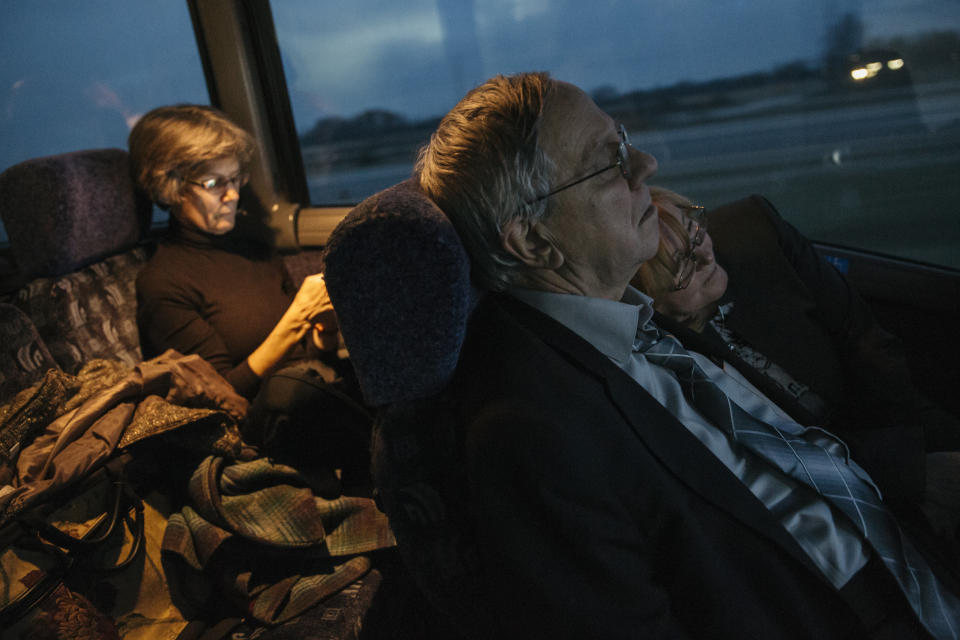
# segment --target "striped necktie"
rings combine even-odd
[[[851,519],[894,577],[924,626],[935,637],[957,639],[960,632],[960,601],[940,584],[923,558],[905,537],[892,515],[883,503],[874,485],[856,471],[845,458],[845,447],[828,433],[816,427],[802,428],[789,432],[755,418],[730,399],[707,375],[694,359],[672,335],[648,325],[638,332],[634,350],[642,352],[648,361],[673,371],[688,401],[717,427],[724,430],[742,445],[788,475],[812,488]]]

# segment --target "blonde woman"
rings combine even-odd
[[[750,384],[776,402],[800,423],[825,427],[845,438],[857,460],[883,489],[886,502],[921,504],[938,529],[951,535],[956,530],[960,496],[949,490],[957,468],[956,451],[960,451],[960,420],[923,398],[912,383],[900,342],[878,325],[870,309],[842,274],[829,264],[796,229],[784,220],[768,200],[756,195],[708,213],[682,195],[660,188],[651,189],[660,220],[660,241],[657,254],[641,266],[631,283],[653,298],[659,324],[675,332],[686,346],[711,356],[718,362],[736,362]]]
[[[128,137],[134,179],[156,204],[170,211],[170,231],[137,279],[139,325],[145,357],[173,348],[183,353],[196,353],[211,363],[242,395],[252,399],[260,385],[260,381],[280,364],[307,358],[314,347],[327,350],[336,343],[336,321],[322,275],[308,276],[296,291],[281,261],[269,245],[246,238],[236,232],[240,188],[246,183],[254,145],[251,136],[215,108],[197,105],[177,105],[158,108],[142,116]]]

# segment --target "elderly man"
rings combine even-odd
[[[844,445],[822,430],[800,426],[740,376],[683,347],[653,323],[651,300],[627,285],[639,265],[657,251],[658,225],[646,180],[656,172],[656,159],[630,146],[626,133],[581,90],[538,73],[494,78],[469,93],[443,120],[417,163],[421,187],[451,218],[470,254],[475,280],[490,291],[474,313],[451,393],[467,421],[463,435],[466,474],[493,616],[502,623],[503,637],[596,638],[892,638],[955,637],[960,630],[960,604],[951,591],[951,576],[934,575],[930,565],[901,534],[866,473],[847,457]]]

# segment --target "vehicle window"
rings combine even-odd
[[[0,22],[0,92],[0,171],[27,159],[83,149],[113,147],[126,148],[127,135],[136,118],[153,107],[176,102],[210,103],[186,2],[140,0],[42,0],[10,0],[3,3],[3,16]],[[8,240],[0,224],[0,245]],[[155,224],[161,221],[157,210],[154,217]]]
[[[634,143],[659,157],[659,182],[711,207],[757,192],[771,198],[786,218],[815,240],[960,268],[960,224],[956,223],[960,148],[960,4],[953,0],[743,1],[732,3],[697,0],[663,3],[524,0],[411,0],[402,3],[368,0],[336,5],[287,0],[272,5],[313,205],[349,204],[408,176],[417,151],[439,119],[469,88],[492,74],[542,69],[591,91],[600,106],[625,123]]]

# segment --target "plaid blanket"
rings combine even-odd
[[[204,460],[192,475],[189,486],[190,504],[170,517],[163,541],[163,552],[178,580],[199,606],[221,588],[259,622],[275,625],[291,619],[362,577],[372,566],[367,553],[396,545],[386,519],[371,499],[343,496],[330,500],[317,496],[308,479],[293,468],[261,458],[246,462],[229,463],[213,455]]]

